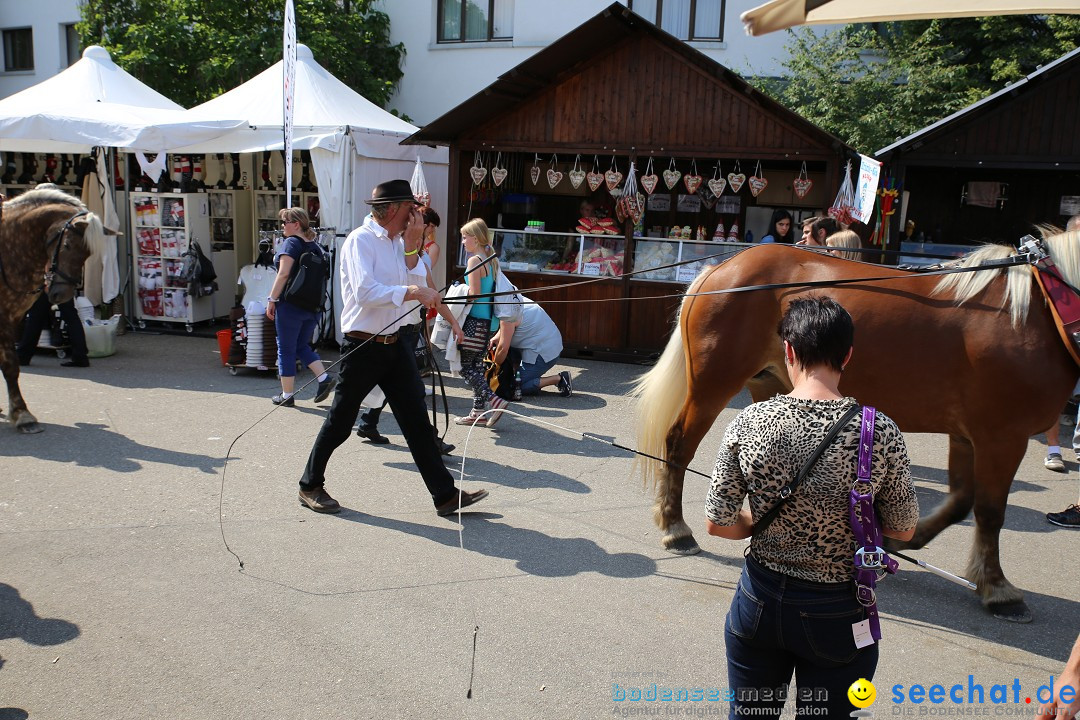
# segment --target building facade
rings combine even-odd
[[[422,126],[494,82],[501,75],[606,8],[611,0],[469,0],[463,4],[460,0],[381,0],[379,7],[390,16],[392,41],[403,43],[407,52],[404,64],[405,75],[388,106],[407,115],[413,123]],[[756,38],[745,35],[739,14],[759,4],[762,0],[619,0],[622,4],[720,64],[743,75],[781,75],[787,33],[776,33]]]
[[[0,67],[0,97],[6,97],[36,84],[62,71],[80,58],[81,48],[74,27],[80,19],[79,0],[0,0],[0,44],[3,50],[3,63]]]

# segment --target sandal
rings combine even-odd
[[[488,425],[488,421],[477,413],[474,411],[467,416],[456,417],[454,421],[455,425],[474,426],[480,426],[482,427]]]
[[[508,407],[508,402],[499,396],[493,396],[490,405],[491,411],[487,417],[486,425],[490,428],[496,424],[503,415],[502,411]]]

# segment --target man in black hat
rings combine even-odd
[[[418,261],[424,224],[408,181],[392,180],[377,185],[368,203],[373,207],[361,226],[349,234],[339,253],[342,308],[340,325],[345,336],[335,398],[313,446],[300,483],[299,501],[316,512],[336,513],[341,507],[324,489],[325,470],[333,451],[349,437],[365,396],[377,385],[383,390],[440,516],[447,516],[488,496],[487,490],[459,491],[444,464],[426,416],[423,387],[411,351],[399,342],[398,329],[408,322],[407,304],[416,301],[429,308],[440,305],[439,293],[426,286],[426,267]]]

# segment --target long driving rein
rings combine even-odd
[[[41,285],[26,291],[15,290],[6,274],[6,268],[1,255],[0,258],[0,277],[9,290],[17,294],[36,295],[52,284],[55,278],[59,277],[63,282],[75,286],[79,284],[80,280],[69,275],[60,270],[59,265],[60,252],[63,245],[62,238],[71,227],[73,222],[80,217],[88,215],[89,210],[81,210],[70,217],[63,225],[46,243],[45,247],[46,251],[55,244],[52,254],[51,262],[47,271],[43,274]],[[3,202],[0,199],[0,224],[4,218],[2,214]]]

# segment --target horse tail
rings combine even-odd
[[[657,458],[667,458],[666,440],[667,434],[684,403],[687,395],[687,365],[680,322],[677,320],[670,338],[658,362],[636,382],[630,394],[636,399],[637,441],[639,450]],[[647,484],[651,480],[655,483],[665,463],[648,457],[636,456],[634,469],[641,472],[643,482]]]

